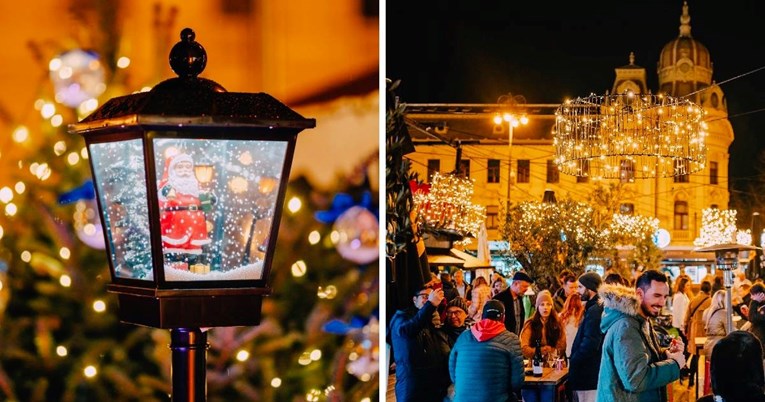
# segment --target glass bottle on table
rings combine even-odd
[[[543,372],[542,367],[543,369],[543,362],[544,362],[541,350],[541,340],[536,340],[535,352],[532,358],[532,375],[535,377],[542,377]]]

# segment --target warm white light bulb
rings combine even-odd
[[[288,208],[290,212],[294,213],[298,212],[301,208],[302,207],[302,203],[300,199],[296,197],[292,197],[289,201],[288,204]]]
[[[315,231],[310,232],[308,238],[310,244],[313,245],[317,244],[321,239],[321,236],[319,232],[314,230]]]
[[[83,371],[84,375],[88,378],[92,378],[96,376],[97,374],[97,370],[94,366],[90,365],[89,364]]]
[[[6,205],[5,210],[6,215],[10,216],[14,216],[17,212],[17,207],[14,203],[10,203]]]
[[[13,191],[8,187],[3,187],[0,191],[0,202],[5,203],[12,201],[13,197]]]
[[[97,300],[93,302],[93,308],[95,312],[101,313],[105,311],[106,309],[106,304],[101,300]]]
[[[12,136],[14,142],[18,143],[22,143],[26,141],[29,137],[29,131],[27,127],[23,126],[19,126],[13,131]]]
[[[244,350],[241,350],[237,352],[236,359],[241,362],[243,362],[249,359],[250,354],[248,351]]]
[[[122,69],[127,68],[130,64],[131,60],[127,57],[123,56],[117,60],[117,67]]]
[[[291,268],[292,275],[295,277],[300,277],[304,276],[307,270],[307,268],[306,264],[303,260],[299,260],[294,263]]]
[[[63,274],[59,279],[59,283],[64,287],[69,287],[71,286],[72,280],[70,276],[66,274]]]

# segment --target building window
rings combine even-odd
[[[488,205],[486,208],[486,226],[487,230],[498,229],[499,223],[498,206],[494,205]]]
[[[620,161],[620,181],[623,183],[629,183],[634,182],[634,176],[635,174],[634,169],[634,165],[635,167],[634,161],[625,159]]]
[[[577,176],[576,182],[579,183],[585,183],[589,182],[589,174],[590,168],[589,160],[580,160],[579,163],[579,173]]]
[[[689,216],[688,203],[685,201],[675,201],[674,208],[674,230],[688,230],[689,226],[689,222],[688,220]]]
[[[689,183],[689,174],[687,174],[688,170],[688,161],[683,159],[676,159],[674,167],[674,179],[673,179],[675,183]]]
[[[517,183],[529,183],[530,177],[530,160],[517,160]]]
[[[718,183],[718,163],[716,162],[710,162],[710,184],[715,185],[719,184]]]
[[[494,159],[488,159],[487,179],[487,183],[499,183],[500,179],[500,160]]]
[[[470,160],[460,160],[459,173],[460,176],[466,178],[470,178]]]
[[[547,160],[547,183],[559,183],[559,172],[557,164],[555,164],[553,160]]]
[[[438,159],[428,159],[427,164],[427,176],[428,182],[432,182],[432,178],[435,173],[440,173],[440,160]]]
[[[633,215],[634,213],[634,204],[632,203],[621,203],[619,209],[620,214],[627,215]]]

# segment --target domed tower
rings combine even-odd
[[[668,94],[677,97],[683,97],[701,90],[711,85],[713,69],[709,51],[703,44],[692,38],[691,31],[689,10],[687,2],[684,2],[680,19],[679,36],[665,45],[661,52],[658,65],[659,92]],[[690,95],[690,99],[698,104],[699,94]]]
[[[700,226],[701,210],[715,206],[721,209],[727,209],[729,204],[728,179],[729,149],[734,137],[733,129],[728,119],[726,99],[723,92],[712,79],[713,69],[709,50],[700,42],[692,38],[688,3],[684,1],[680,19],[679,36],[663,46],[658,63],[658,92],[681,98],[686,98],[703,107],[705,114],[704,120],[707,124],[707,163],[703,170],[683,179],[673,178],[664,188],[673,195],[666,200],[675,204],[664,207],[669,211],[674,211],[673,240],[681,244],[691,244],[693,238],[697,236]],[[687,208],[689,216],[698,217],[684,230],[678,230],[677,223],[678,215],[683,208]],[[660,219],[671,218],[667,216]]]

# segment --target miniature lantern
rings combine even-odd
[[[108,289],[118,295],[121,321],[159,328],[195,328],[259,324],[262,298],[270,293],[267,282],[297,135],[303,129],[315,127],[315,119],[306,119],[266,93],[231,93],[212,80],[197,77],[206,65],[206,52],[194,39],[194,32],[186,27],[170,55],[171,68],[180,76],[160,83],[150,91],[111,99],[87,118],[71,126],[69,131],[85,136],[107,245],[112,279]]]

